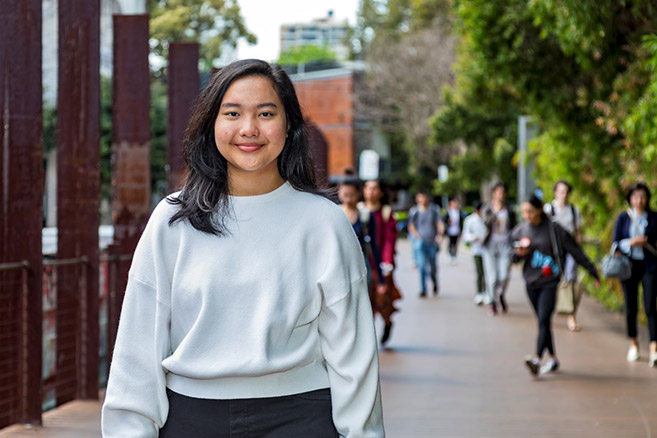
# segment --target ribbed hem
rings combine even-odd
[[[167,376],[167,387],[180,394],[191,397],[209,399],[236,399],[273,397],[301,393],[329,387],[329,383],[327,371],[322,363],[314,362],[308,365],[283,372],[260,376],[240,377],[227,377],[215,379],[193,379],[170,373]]]

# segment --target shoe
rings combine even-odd
[[[629,349],[626,357],[628,362],[632,362],[637,361],[640,357],[640,353],[638,347],[634,345],[631,345]]]
[[[434,296],[437,296],[438,294],[438,286],[434,284],[433,288],[433,292]]]
[[[532,375],[532,376],[536,377],[538,375],[540,366],[540,362],[537,358],[530,356],[532,355],[527,355],[525,358],[525,363],[529,370]]]
[[[492,302],[489,295],[488,294],[484,294],[483,300],[483,304],[485,305],[489,305]]]
[[[569,331],[573,332],[577,332],[581,330],[581,325],[580,325],[576,322],[575,322],[570,319],[568,319],[567,322],[567,327]]]
[[[389,339],[392,327],[392,323],[391,323],[384,325],[384,330],[383,334],[381,338],[381,344],[384,345]]]
[[[474,297],[474,303],[479,306],[483,304],[484,300],[484,298],[483,294],[479,293]]]
[[[421,291],[419,295],[420,298],[426,298],[426,293],[425,291]]]
[[[491,316],[496,316],[498,313],[497,307],[496,303],[492,302],[490,305],[489,314]]]
[[[657,368],[657,352],[650,354],[649,362],[649,366],[655,368]]]
[[[508,308],[504,295],[500,295],[500,299],[499,299],[502,311],[502,313],[506,314],[508,312]]]
[[[559,362],[554,359],[549,359],[540,369],[540,374],[544,374],[557,371],[559,368]]]

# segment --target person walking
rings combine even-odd
[[[483,244],[483,258],[487,289],[487,301],[490,306],[490,315],[497,315],[498,311],[497,303],[505,314],[508,310],[505,295],[508,284],[512,248],[509,243],[509,234],[516,224],[516,215],[506,202],[507,188],[503,181],[493,184],[491,195],[492,201],[483,208],[482,216],[486,225],[488,232]]]
[[[572,191],[572,186],[565,181],[560,180],[553,186],[554,201],[544,204],[544,211],[550,218],[561,226],[565,230],[570,233],[577,243],[581,246],[581,232],[582,218],[576,206],[569,202],[569,197]],[[574,332],[581,330],[581,326],[576,322],[576,313],[581,297],[577,295],[577,264],[571,255],[567,253],[565,261],[563,280],[567,283],[569,288],[572,288],[574,300],[573,303],[574,309],[572,313],[567,315],[567,326],[569,330]]]
[[[630,208],[620,213],[616,221],[613,240],[617,247],[618,251],[626,255],[632,261],[631,278],[621,282],[624,296],[627,334],[630,341],[630,346],[626,356],[628,361],[633,362],[640,358],[640,353],[637,334],[638,288],[641,282],[643,289],[644,308],[647,318],[650,339],[649,354],[649,365],[657,368],[657,213],[650,208],[651,192],[645,184],[638,183],[629,188],[626,198]]]
[[[445,215],[443,219],[446,227],[446,234],[449,239],[449,252],[450,262],[454,263],[456,260],[458,246],[458,242],[463,230],[464,214],[460,208],[459,201],[455,198],[449,198],[448,205]]]
[[[556,289],[560,281],[564,264],[564,255],[569,254],[593,276],[599,285],[597,269],[587,257],[569,232],[550,220],[544,212],[542,201],[534,195],[521,204],[522,216],[525,222],[518,225],[511,231],[511,238],[515,251],[513,262],[524,260],[523,272],[527,293],[538,320],[538,335],[535,354],[525,357],[525,363],[533,377],[542,373],[557,371],[560,365],[556,353],[552,330],[552,320],[556,299]],[[541,367],[541,360],[546,350],[550,358]]]
[[[437,260],[436,256],[444,233],[444,227],[438,207],[431,203],[428,191],[422,190],[416,196],[417,208],[414,210],[409,218],[409,231],[414,237],[417,246],[418,268],[420,276],[420,287],[421,285],[420,297],[425,298],[427,294],[426,291],[426,277],[429,276],[433,284],[433,291],[434,295],[438,295],[439,287],[438,285]]]
[[[389,339],[393,325],[392,314],[397,311],[394,304],[396,300],[401,299],[401,295],[393,279],[393,274],[395,266],[395,248],[398,231],[391,207],[388,203],[386,193],[380,180],[369,180],[364,182],[363,193],[364,202],[359,207],[369,214],[370,221],[376,230],[375,243],[380,251],[380,268],[379,272],[381,276],[377,275],[376,283],[370,289],[370,296],[374,313],[380,314],[384,321],[384,330],[380,341],[383,346]],[[378,288],[379,285],[384,285],[383,289]]]
[[[130,270],[102,413],[102,431],[104,438],[147,437],[219,437],[242,436],[383,437],[377,346],[366,281],[366,270],[358,241],[343,211],[317,189],[304,121],[292,82],[283,69],[260,60],[243,60],[232,63],[214,74],[196,102],[184,139],[184,156],[189,169],[182,191],[171,195],[157,205],[138,243]]]
[[[481,215],[482,202],[478,200],[473,203],[474,212],[465,218],[463,226],[463,238],[465,243],[470,245],[472,250],[476,271],[476,294],[474,300],[475,304],[479,305],[483,304],[486,291],[486,285],[484,273],[483,258],[483,249],[482,245],[487,233],[487,229]]]

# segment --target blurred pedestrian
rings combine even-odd
[[[527,201],[523,202],[521,206],[524,222],[515,227],[510,235],[515,249],[514,261],[524,260],[523,271],[528,296],[538,320],[538,336],[535,355],[530,355],[525,358],[525,362],[531,374],[535,376],[541,373],[556,371],[560,366],[555,350],[551,322],[556,300],[556,289],[563,271],[565,254],[569,254],[599,282],[596,268],[583,252],[571,234],[549,219],[544,212],[542,201],[533,194]],[[546,349],[550,357],[541,368],[541,361]]]
[[[504,314],[508,311],[505,295],[508,284],[511,254],[512,250],[509,243],[509,234],[516,224],[516,215],[506,202],[507,188],[503,182],[497,182],[492,189],[492,201],[483,208],[482,215],[488,231],[487,235],[483,243],[483,254],[484,270],[486,278],[488,296],[486,301],[490,304],[490,315],[498,315],[498,300]]]
[[[413,235],[415,244],[417,249],[418,265],[418,269],[420,276],[420,283],[421,287],[420,296],[422,298],[426,297],[426,277],[429,276],[433,284],[433,292],[436,296],[439,290],[438,279],[437,255],[444,231],[444,224],[442,220],[440,212],[437,206],[430,202],[429,192],[425,190],[420,190],[416,196],[417,207],[413,212],[409,219],[409,232]]]
[[[456,259],[458,247],[458,242],[463,230],[463,223],[465,216],[464,212],[460,208],[459,200],[453,197],[449,199],[445,215],[443,219],[446,227],[446,234],[449,239],[449,252],[450,262],[454,263]]]
[[[630,340],[630,345],[627,355],[627,360],[631,362],[636,361],[640,358],[640,353],[637,335],[638,290],[640,282],[643,288],[644,307],[647,318],[650,340],[649,366],[657,368],[657,249],[657,213],[650,208],[651,192],[644,183],[636,183],[629,189],[626,198],[630,208],[620,213],[617,219],[614,232],[614,241],[617,245],[618,251],[624,253],[632,262],[631,278],[621,282],[624,295],[627,333]]]
[[[577,207],[568,201],[573,187],[565,181],[560,180],[553,187],[554,200],[550,203],[544,204],[544,211],[550,218],[561,226],[565,230],[570,233],[577,243],[581,246],[581,231],[582,219]],[[573,312],[567,315],[567,326],[570,331],[579,331],[581,327],[576,320],[576,313],[581,297],[578,292],[580,290],[576,287],[578,266],[571,254],[566,254],[563,280],[567,283],[566,287],[570,289],[573,295]]]
[[[137,246],[129,275],[102,415],[103,436],[107,438],[144,437],[216,437],[243,436],[383,437],[376,340],[367,293],[366,273],[357,239],[340,208],[324,197],[316,187],[305,126],[294,88],[284,69],[258,60],[241,60],[224,67],[212,77],[196,103],[184,139],[184,156],[190,170],[181,192],[174,193],[156,207]]]
[[[395,247],[398,232],[392,209],[388,202],[385,188],[380,180],[369,180],[364,183],[363,192],[364,203],[359,207],[369,213],[369,217],[376,231],[375,243],[380,251],[380,272],[382,277],[377,276],[375,283],[370,289],[370,296],[374,312],[380,314],[384,321],[384,331],[381,338],[381,344],[385,344],[389,339],[393,324],[391,317],[397,310],[394,305],[395,301],[402,297],[393,279],[393,274],[395,266]],[[377,284],[386,286],[381,293],[377,293]]]
[[[465,218],[463,226],[463,238],[465,243],[470,245],[472,250],[476,271],[476,294],[474,300],[475,304],[479,305],[483,304],[486,291],[486,286],[483,262],[483,249],[482,245],[487,233],[487,229],[481,215],[482,202],[478,200],[473,203],[473,213]]]

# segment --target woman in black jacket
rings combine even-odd
[[[650,336],[650,350],[649,365],[657,368],[657,249],[657,213],[650,209],[650,191],[645,184],[639,183],[632,186],[627,193],[626,199],[630,207],[618,216],[614,232],[614,242],[617,246],[617,250],[629,257],[632,263],[632,274],[630,278],[621,282],[624,295],[626,316],[627,334],[630,340],[630,347],[627,354],[627,360],[631,362],[638,360],[640,356],[637,335],[638,289],[639,283],[643,285],[644,306],[647,317]]]
[[[539,331],[535,356],[527,355],[525,362],[532,375],[536,376],[540,372],[556,371],[559,366],[554,347],[551,324],[551,319],[555,308],[556,290],[559,283],[566,253],[572,255],[576,262],[582,266],[597,280],[598,276],[596,268],[583,252],[572,236],[560,226],[549,219],[543,211],[542,200],[533,195],[521,205],[524,222],[515,227],[510,235],[515,249],[514,263],[524,259],[523,276],[526,282],[527,293],[538,319]],[[541,367],[541,359],[546,349],[551,358]]]

